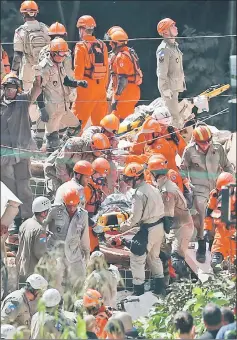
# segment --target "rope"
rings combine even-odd
[[[235,34],[230,34],[228,35],[205,35],[189,36],[185,36],[175,37],[175,40],[180,39],[193,39],[214,38],[221,38],[236,37],[237,35]],[[165,38],[161,37],[140,37],[136,38],[129,38],[128,41],[141,41],[158,40],[162,40]],[[2,45],[12,45],[15,43],[11,42],[1,42]],[[66,41],[69,43],[76,43],[79,41],[69,40],[71,41]],[[111,40],[99,39],[102,40],[104,42],[111,42]],[[168,37],[165,39],[173,39],[173,37],[168,38]]]
[[[43,151],[37,150],[33,152],[32,151],[32,150],[16,148],[10,147],[11,146],[0,145],[1,148],[13,150],[17,150],[17,155],[20,155],[20,152],[29,154],[29,153],[33,155],[36,154],[41,155],[39,154],[45,155],[45,152]],[[92,150],[76,152],[66,152],[67,155],[74,154],[95,153],[93,152],[100,151],[105,152],[107,151],[112,152],[110,151],[115,151],[122,150],[119,148],[112,148],[114,149],[100,150]],[[229,110],[230,109],[226,108],[217,113],[209,116],[199,121],[199,122],[203,122],[209,119],[214,117],[228,112]],[[157,140],[170,136],[170,134],[171,134],[185,130],[187,128],[183,127],[185,128],[177,129],[175,132],[166,134],[167,135],[162,135],[161,137],[157,137],[147,141],[146,142],[154,141]],[[1,155],[1,157],[5,157],[14,156],[15,154],[13,153],[9,155]],[[144,144],[144,142],[139,142],[135,144],[137,145]],[[49,153],[47,154],[49,155],[53,153],[53,152]]]

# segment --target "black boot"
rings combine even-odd
[[[205,263],[206,259],[206,241],[204,240],[198,240],[198,248],[196,254],[196,260],[201,263]]]
[[[153,293],[157,295],[161,295],[165,296],[166,295],[165,284],[164,278],[155,278],[155,288],[153,292]]]
[[[134,285],[133,290],[134,290],[132,295],[137,296],[143,295],[144,293],[144,283],[140,285],[135,285],[134,283],[133,287]]]

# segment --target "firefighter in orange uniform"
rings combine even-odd
[[[105,339],[107,338],[107,334],[105,330],[104,330],[109,318],[112,316],[112,313],[104,304],[103,298],[100,293],[96,290],[92,289],[88,289],[85,293],[83,297],[83,305],[85,309],[87,314],[92,315],[95,317],[96,321],[96,328],[95,332],[98,338],[101,339]]]
[[[7,53],[3,48],[1,44],[1,79],[3,79],[3,78],[6,74],[10,73],[10,67],[9,58]]]
[[[85,209],[88,211],[89,221],[90,248],[91,253],[94,251],[99,250],[99,243],[97,235],[93,232],[92,228],[94,224],[91,218],[96,215],[101,204],[103,199],[103,193],[102,189],[105,184],[105,180],[110,171],[110,166],[109,162],[105,159],[101,157],[99,157],[92,162],[93,173],[91,176],[91,181],[87,185],[84,190],[86,203]]]
[[[139,59],[135,51],[127,46],[128,36],[126,32],[122,29],[118,27],[114,27],[114,30],[110,29],[107,33],[110,41],[110,45],[112,49],[110,60],[110,71],[112,79],[112,100],[111,109],[114,110],[116,115],[121,121],[134,112],[135,105],[139,101],[140,97],[140,86],[142,82],[143,75],[139,63]]]
[[[236,230],[235,225],[228,226],[223,222],[221,221],[220,216],[216,217],[212,216],[213,211],[217,209],[221,210],[221,188],[231,183],[235,183],[235,179],[233,175],[226,172],[222,172],[217,179],[216,184],[216,188],[211,191],[208,202],[206,212],[206,216],[204,222],[204,239],[212,244],[211,249],[211,265],[215,271],[220,269],[220,264],[229,257],[232,263],[234,262],[234,257],[236,254]],[[236,217],[236,197],[234,191],[231,197],[231,214]],[[214,235],[214,241],[213,238],[213,233]]]
[[[88,84],[88,89],[77,89],[77,98],[73,105],[72,110],[76,117],[82,121],[82,129],[84,129],[89,119],[91,119],[91,123],[98,126],[101,120],[107,113],[106,89],[108,82],[108,52],[105,43],[97,39],[92,35],[96,24],[94,18],[88,15],[84,15],[78,19],[77,26],[79,30],[80,41],[76,45],[75,49],[74,66],[75,79],[80,79],[87,80]]]

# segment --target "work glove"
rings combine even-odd
[[[168,89],[164,91],[163,92],[164,97],[168,99],[172,99],[173,95],[173,92],[169,89]]]
[[[212,235],[210,230],[204,230],[204,239],[207,243],[208,242],[213,239]]]
[[[117,100],[113,100],[111,104],[111,108],[112,112],[114,110],[116,110],[118,101]]]
[[[40,118],[42,122],[48,122],[49,120],[49,115],[45,108],[41,108],[43,109],[40,109]]]
[[[77,86],[84,87],[82,88],[87,88],[88,86],[88,82],[85,80],[79,80],[81,81],[77,81]]]

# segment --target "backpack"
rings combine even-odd
[[[25,31],[24,40],[24,52],[26,59],[31,65],[35,65],[38,64],[40,51],[46,45],[48,45],[50,40],[48,35],[45,31],[44,27],[46,27],[43,23],[39,23],[40,27],[39,29],[31,30],[23,26],[21,28]]]
[[[107,71],[107,67],[105,66],[104,55],[104,44],[102,41],[98,40],[94,42],[83,41],[83,43],[86,47],[88,52],[89,59],[91,64],[91,68],[85,68],[85,71],[84,76],[95,80],[104,79],[106,75]]]
[[[134,49],[133,48],[129,48],[128,47],[129,51],[120,51],[119,53],[126,55],[132,62],[134,67],[134,74],[128,76],[128,81],[129,83],[133,83],[137,85],[141,85],[142,84],[143,74],[140,67],[139,60],[139,59]],[[111,62],[112,64],[115,57],[116,59],[116,55],[115,55],[111,57]],[[134,80],[129,80],[130,76],[134,78]]]

